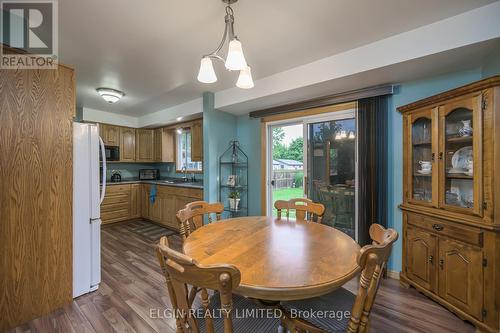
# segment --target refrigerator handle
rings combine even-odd
[[[101,137],[99,137],[99,141],[101,149],[102,163],[102,183],[101,192],[100,203],[102,203],[103,202],[106,190],[106,172],[107,174],[106,167],[107,167],[106,162],[106,156],[104,143]]]

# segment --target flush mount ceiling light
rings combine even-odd
[[[197,79],[203,83],[213,83],[217,81],[217,77],[214,70],[212,59],[218,59],[225,63],[226,70],[238,70],[240,73],[236,86],[243,89],[248,89],[253,87],[254,85],[251,74],[251,70],[247,63],[242,50],[242,45],[238,38],[234,32],[234,18],[231,4],[237,2],[237,0],[221,0],[228,5],[225,8],[226,13],[225,18],[225,28],[222,39],[216,50],[209,54],[203,56],[201,60],[200,68]],[[227,39],[228,43],[228,52],[225,60],[219,53],[226,42]]]
[[[107,102],[111,104],[112,104],[118,101],[123,97],[125,96],[125,93],[121,91],[115,89],[107,88],[97,88],[96,90],[103,99]]]

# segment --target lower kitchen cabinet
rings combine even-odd
[[[188,203],[195,201],[202,200],[203,196],[203,191],[200,189],[193,189],[174,187],[161,185],[157,185],[157,193],[155,201],[152,204],[149,198],[152,185],[144,184],[143,186],[144,190],[142,194],[142,217],[170,228],[178,230],[179,228],[176,216],[177,211],[183,208]]]
[[[110,185],[106,187],[105,197],[101,205],[101,219],[103,224],[113,223],[129,219],[131,218],[131,188],[130,184],[125,184],[121,185]]]
[[[131,184],[130,210],[131,208],[130,217],[133,218],[137,218],[141,217],[142,213],[142,207],[141,209],[142,204],[140,200],[141,196],[141,188],[142,188],[141,184]]]
[[[176,217],[177,211],[183,208],[188,203],[195,201],[202,200],[204,192],[200,189],[194,189],[157,185],[157,194],[154,202],[150,202],[151,184],[114,184],[107,186],[105,198],[101,206],[101,217],[103,224],[118,222],[138,218],[143,218],[176,230],[179,229]]]
[[[178,229],[178,223],[176,217],[176,212],[177,212],[175,204],[176,198],[175,196],[166,194],[162,194],[162,210],[161,223],[169,227],[176,229]]]

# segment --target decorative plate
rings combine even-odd
[[[455,169],[457,168],[452,168],[448,170],[448,173],[451,174],[461,174],[467,172],[467,169],[461,169],[463,168]]]
[[[471,160],[473,157],[473,147],[471,146],[468,146],[461,148],[455,152],[453,156],[451,161],[453,169],[458,170],[460,169],[467,170],[468,160]]]

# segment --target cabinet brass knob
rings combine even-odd
[[[445,228],[441,225],[439,224],[433,224],[433,229],[435,229],[437,231],[441,231]]]
[[[444,267],[444,259],[440,259],[439,261],[439,265],[442,270]]]
[[[428,258],[428,262],[431,264],[433,264],[433,257],[431,254]]]

